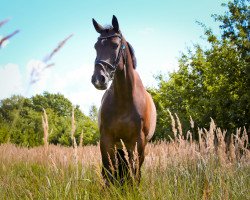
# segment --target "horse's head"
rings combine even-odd
[[[124,40],[121,33],[119,29],[119,25],[116,17],[114,15],[112,21],[112,26],[109,26],[104,28],[93,19],[93,24],[97,32],[101,34],[94,46],[96,50],[97,55],[95,61],[95,66],[94,73],[92,76],[92,84],[98,89],[103,90],[107,89],[108,83],[112,79],[117,68],[121,68],[124,65],[120,62],[124,62],[123,57],[125,46]]]

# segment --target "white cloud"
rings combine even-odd
[[[92,89],[84,90],[76,92],[70,92],[65,94],[66,97],[71,100],[74,105],[80,105],[81,110],[83,110],[86,115],[87,113],[88,115],[90,106],[95,105],[99,108],[101,101],[102,96],[104,92],[104,91],[95,90],[94,85]]]
[[[50,86],[51,91],[54,92],[59,92],[65,95],[74,104],[80,105],[80,108],[86,113],[90,112],[89,111],[90,106],[94,104],[95,105],[99,106],[101,101],[102,96],[104,92],[105,91],[100,91],[94,88],[94,87],[91,82],[91,78],[93,71],[93,66],[91,66],[87,64],[86,64],[77,68],[58,74],[59,73],[54,73],[50,80],[47,81],[53,80],[53,82]]]
[[[9,97],[14,94],[23,94],[24,92],[24,87],[21,73],[18,65],[10,63],[1,68],[0,66],[0,99],[1,99]]]
[[[66,71],[61,71],[58,66],[54,66],[48,69],[43,70],[46,64],[39,60],[31,59],[27,64],[24,72],[22,74],[19,66],[15,64],[8,64],[0,68],[0,99],[9,97],[14,94],[19,94],[30,97],[31,96],[42,93],[46,91],[53,93],[61,93],[67,98],[75,105],[80,105],[80,107],[84,112],[84,113],[88,114],[90,106],[94,104],[94,105],[99,106],[101,101],[102,96],[104,92],[99,90],[95,89],[90,80],[93,72],[93,66],[87,65],[83,65],[80,67]],[[36,80],[32,85],[31,80]]]
[[[42,92],[47,91],[53,93],[58,93],[62,94],[67,98],[75,105],[80,105],[80,108],[87,114],[91,105],[95,105],[99,106],[101,101],[102,96],[105,91],[100,91],[94,88],[91,82],[91,78],[93,71],[93,66],[86,64],[81,66],[77,68],[65,70],[60,70],[60,66],[55,65],[51,69],[41,70],[45,65],[35,60],[33,60],[28,63],[27,68],[27,78],[29,78],[31,72],[34,66],[38,66],[35,68],[38,72],[38,76],[39,80],[33,84],[29,92],[29,96],[37,94],[41,94]]]
[[[139,30],[139,34],[141,34],[143,36],[147,36],[153,34],[155,31],[155,29],[151,27],[146,27],[144,28],[143,28]]]

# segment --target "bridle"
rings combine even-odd
[[[122,39],[122,35],[112,34],[114,35],[112,35],[105,37],[98,37],[98,41],[100,39],[108,39],[114,37],[119,37],[121,39],[120,43],[120,47],[116,58],[112,65],[111,63],[110,63],[100,59],[98,61],[96,58],[95,63],[95,65],[100,65],[104,68],[105,72],[105,74],[110,78],[108,79],[112,80],[118,65],[121,57],[122,55],[125,62],[123,63],[126,63],[125,51],[124,51],[126,47],[124,43],[123,45]],[[107,66],[110,70],[110,74],[108,73]]]

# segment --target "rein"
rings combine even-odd
[[[105,65],[110,68],[111,72],[110,74],[107,73],[108,77],[111,79],[113,79],[113,76],[116,70],[121,57],[123,54],[123,58],[125,61],[126,62],[125,56],[124,55],[124,51],[126,47],[125,44],[122,43],[122,35],[116,35],[115,34],[105,37],[98,37],[98,39],[106,39],[114,37],[119,37],[121,39],[120,46],[117,56],[113,64],[110,63],[103,60],[95,60],[95,65],[101,65],[105,70],[107,72],[107,68],[106,70]]]

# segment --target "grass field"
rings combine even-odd
[[[12,144],[2,144],[0,147],[0,199],[104,199],[188,199],[192,200],[209,199],[237,199],[241,200],[250,199],[250,154],[249,150],[245,148],[248,142],[245,131],[238,130],[236,134],[232,136],[230,145],[227,146],[224,141],[224,134],[211,123],[210,130],[206,131],[205,129],[199,130],[200,137],[199,142],[183,139],[182,130],[174,130],[176,137],[170,142],[161,141],[156,144],[149,143],[146,149],[146,156],[142,171],[142,177],[140,185],[133,186],[126,184],[122,187],[115,186],[105,187],[101,175],[101,163],[99,150],[99,146],[67,147],[49,145],[48,147],[38,147],[29,149],[16,146]],[[215,135],[218,140],[215,146],[214,139]]]

